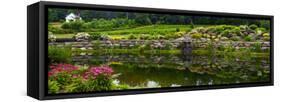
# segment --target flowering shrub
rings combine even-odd
[[[52,32],[48,32],[48,40],[49,42],[53,42],[56,41],[56,37],[55,34],[54,36]]]
[[[51,69],[48,73],[48,76],[55,76],[59,73],[66,72],[70,72],[78,69],[78,67],[70,64],[59,64],[55,66],[50,66],[50,70]]]
[[[68,92],[66,93],[73,92],[81,92],[98,91],[111,90],[114,86],[112,82],[112,77],[111,77],[113,72],[112,68],[108,66],[102,66],[82,67],[69,64],[58,64],[56,65],[52,65],[49,70],[48,73],[49,83],[50,81],[48,88],[49,88],[48,92],[51,93],[60,93],[57,91],[64,92]]]
[[[94,79],[101,75],[104,76],[106,77],[104,78],[108,78],[113,72],[112,68],[111,68],[107,66],[101,66],[99,67],[91,67],[90,70],[85,73],[84,79]]]
[[[74,37],[76,41],[88,41],[90,39],[90,35],[87,33],[81,32],[83,33],[77,33]]]

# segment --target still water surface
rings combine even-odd
[[[132,87],[146,88],[169,87],[191,86],[210,85],[232,84],[237,83],[264,82],[268,82],[270,79],[270,65],[269,58],[258,58],[244,57],[244,58],[221,56],[195,55],[197,56],[169,55],[141,55],[119,54],[111,54],[107,55],[82,55],[73,56],[73,63],[78,64],[97,65],[106,64],[110,65],[114,69],[115,77],[114,84],[126,84]]]

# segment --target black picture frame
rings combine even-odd
[[[54,99],[69,98],[94,97],[99,96],[124,95],[129,94],[139,94],[150,93],[169,92],[182,91],[201,90],[212,89],[235,88],[245,87],[264,86],[272,86],[274,83],[273,78],[274,74],[273,67],[274,60],[273,56],[274,46],[273,36],[274,32],[274,17],[270,15],[257,15],[249,14],[227,13],[216,12],[194,11],[183,10],[165,9],[148,8],[132,7],[104,5],[84,4],[80,3],[71,3],[53,2],[42,1],[29,5],[27,8],[27,36],[28,40],[27,51],[27,56],[28,60],[27,65],[27,95],[40,100]],[[191,15],[206,16],[227,17],[238,18],[261,19],[265,19],[270,20],[270,61],[270,82],[243,83],[245,84],[218,85],[191,87],[192,86],[186,87],[166,88],[144,89],[125,90],[117,91],[113,91],[85,93],[52,95],[47,95],[47,67],[46,63],[48,59],[47,56],[48,44],[47,35],[48,31],[47,22],[47,11],[49,7],[64,8],[76,8],[83,9],[106,10],[119,11],[140,12],[144,12],[159,13],[170,14]]]

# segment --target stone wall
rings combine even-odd
[[[51,45],[55,45],[59,47],[66,46],[70,46],[73,48],[81,48],[92,49],[96,47],[108,48],[113,47],[123,48],[130,47],[138,46],[149,43],[150,46],[154,48],[163,48],[169,44],[170,46],[171,47],[176,48],[180,48],[181,44],[183,44],[183,41],[177,41],[159,40],[152,40],[148,41],[142,40],[108,40],[102,41],[102,40],[100,41],[82,42],[53,42],[48,44]],[[270,47],[270,42],[213,42],[214,47],[217,47],[221,45],[228,45],[233,47],[237,49],[254,46],[255,44],[260,43],[262,47],[262,49],[269,49]],[[205,48],[209,45],[208,44],[207,42],[193,42],[191,43],[194,49],[195,48]]]

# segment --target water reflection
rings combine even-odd
[[[113,82],[116,84],[126,84],[133,87],[143,87],[147,88],[164,87],[194,86],[207,85],[230,84],[237,83],[260,82],[264,82],[269,81],[269,58],[253,58],[247,57],[239,58],[235,57],[219,56],[209,56],[205,55],[195,56],[190,55],[186,56],[178,55],[132,55],[128,54],[106,55],[90,55],[85,54],[81,55],[73,56],[73,62],[76,64],[83,64],[94,65],[107,64],[111,66],[115,72],[115,79]]]

